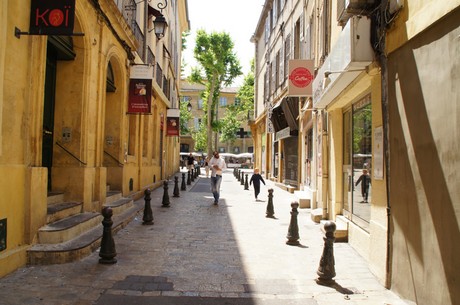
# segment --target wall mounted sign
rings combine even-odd
[[[31,0],[31,7],[29,31],[29,35],[73,35],[75,8],[75,0]]]
[[[288,96],[312,96],[312,84],[314,77],[314,64],[313,60],[296,60],[289,60],[288,67],[289,67],[288,90]]]
[[[179,121],[180,117],[180,110],[178,109],[167,109],[167,131],[166,135],[169,136],[179,136],[179,129],[180,125]]]
[[[128,107],[128,113],[133,114],[150,114],[151,112],[152,83],[153,79],[153,67],[144,65],[135,65],[131,67],[130,76],[129,92]]]

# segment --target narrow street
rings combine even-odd
[[[296,200],[293,194],[278,188],[270,180],[261,190],[259,201],[255,201],[252,187],[247,191],[236,179],[228,169],[223,178],[220,204],[214,207],[208,179],[202,175],[180,192],[180,198],[173,197],[173,182],[169,186],[170,207],[162,207],[163,188],[152,191],[153,225],[142,225],[143,209],[130,224],[114,235],[117,263],[110,265],[98,264],[98,251],[78,262],[60,265],[26,267],[0,279],[0,300],[2,305],[28,305],[35,304],[58,305],[105,305],[154,304],[221,305],[225,304],[246,305],[271,305],[402,304],[406,304],[393,293],[385,289],[370,272],[364,259],[346,243],[334,243],[336,283],[333,287],[321,286],[316,283],[318,267],[324,244],[320,225],[310,221],[310,209],[299,209],[298,219],[300,240],[300,246],[290,246],[285,243],[291,216],[290,203]],[[269,187],[274,189],[273,199],[275,218],[266,218],[266,211]]]

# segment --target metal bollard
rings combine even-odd
[[[273,198],[273,194],[274,190],[272,189],[268,189],[268,202],[266,210],[266,217],[269,218],[274,218],[274,213]]]
[[[170,205],[169,197],[168,192],[168,180],[165,180],[163,184],[164,184],[163,187],[164,191],[162,201],[162,207],[169,207]]]
[[[178,178],[179,177],[175,176],[174,187],[173,193],[173,197],[180,197],[178,182]]]
[[[181,189],[183,191],[187,190],[186,189],[185,177],[185,173],[182,173]]]
[[[297,216],[299,213],[297,209],[299,207],[299,203],[297,202],[292,202],[291,205],[292,210],[291,211],[291,217],[290,224],[288,230],[287,239],[286,244],[291,245],[300,245],[299,238],[299,230],[298,225]]]
[[[193,168],[191,170],[191,181],[194,182],[195,178],[195,172]]]
[[[144,192],[144,198],[145,204],[144,208],[143,221],[142,225],[153,225],[153,215],[150,202],[151,200],[151,191],[148,189],[147,188]]]
[[[242,170],[241,175],[240,184],[243,185],[244,185],[244,173]]]
[[[249,190],[248,175],[249,174],[245,174],[245,177],[244,190]]]
[[[189,169],[188,174],[187,181],[187,185],[191,185],[191,173]]]
[[[112,228],[113,222],[111,218],[113,214],[111,207],[106,207],[102,209],[102,214],[104,218],[102,222],[103,226],[103,233],[99,255],[100,256],[99,263],[104,264],[113,264],[117,262],[117,259],[114,258],[117,254],[115,248],[115,244],[112,235]]]
[[[317,272],[318,278],[316,282],[321,285],[330,285],[336,282],[332,279],[336,276],[335,269],[335,262],[333,250],[333,244],[335,240],[334,233],[336,229],[336,225],[333,221],[328,221],[324,224],[324,228],[326,232],[324,239],[324,246],[322,256],[320,260],[319,267]]]
[[[237,173],[237,177],[236,175],[237,181],[239,181],[241,180],[241,170],[238,170]]]

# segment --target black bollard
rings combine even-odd
[[[191,173],[189,169],[188,174],[187,181],[187,185],[191,185]]]
[[[240,181],[241,179],[241,170],[239,170],[237,171],[237,175],[236,178],[237,176],[237,181]]]
[[[173,193],[173,197],[180,197],[178,182],[178,178],[179,177],[175,176],[174,188]]]
[[[193,172],[195,172],[193,168],[191,170],[191,181],[194,182],[195,178],[195,173]]]
[[[151,191],[148,189],[147,188],[144,192],[144,198],[145,204],[143,218],[143,225],[153,225],[153,215],[150,202],[151,200]]]
[[[316,282],[321,285],[331,285],[336,282],[332,279],[336,276],[335,269],[335,262],[333,250],[333,244],[335,240],[334,234],[336,227],[335,223],[331,221],[327,221],[324,225],[324,228],[326,232],[324,239],[324,246],[322,256],[320,260],[319,267],[317,273],[319,277]]]
[[[236,178],[236,167],[234,167],[233,172],[234,177]]]
[[[182,191],[186,190],[185,175],[185,173],[182,173],[181,189]]]
[[[104,218],[102,222],[103,226],[103,233],[101,242],[101,246],[99,254],[100,258],[98,263],[105,264],[113,264],[117,262],[117,260],[115,257],[117,254],[115,248],[115,244],[112,235],[112,228],[113,222],[111,218],[113,214],[112,208],[108,207],[103,207],[102,214]]]
[[[241,173],[240,184],[243,185],[244,185],[244,172],[242,171]]]
[[[164,183],[163,187],[164,191],[162,202],[162,207],[168,207],[170,206],[170,202],[168,192],[168,180],[165,180]]]
[[[297,209],[299,207],[299,203],[297,202],[292,202],[291,205],[292,210],[291,211],[291,218],[288,230],[287,239],[286,244],[291,245],[300,245],[299,238],[299,230],[298,225],[297,216],[299,213]]]
[[[249,190],[248,175],[247,173],[245,176],[244,190]]]
[[[274,190],[272,189],[268,189],[268,202],[266,210],[266,217],[269,218],[274,218],[274,213],[273,198],[273,194]]]

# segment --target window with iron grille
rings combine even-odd
[[[156,70],[156,80],[157,84],[161,87],[162,86],[163,72],[160,66],[158,65],[156,65],[157,69]]]

